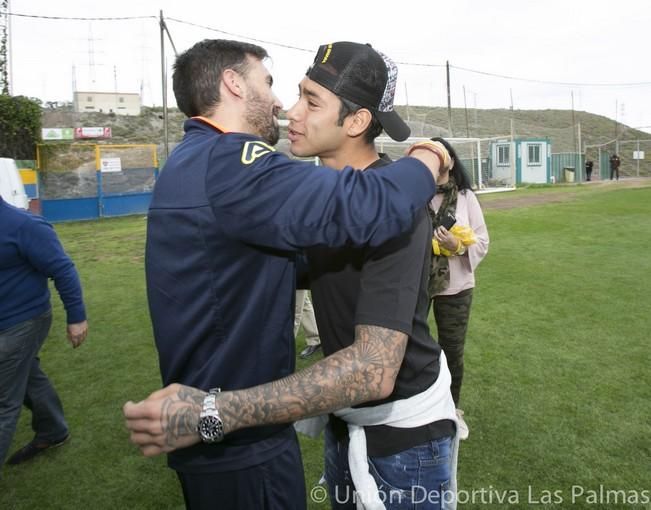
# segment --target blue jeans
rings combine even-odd
[[[49,332],[52,320],[51,311],[4,330],[0,331],[0,467],[4,464],[15,430],[23,404],[32,411],[32,425],[36,441],[51,442],[64,438],[68,433],[68,427],[65,421],[61,401],[45,373],[41,370],[38,353]]]
[[[445,509],[452,499],[452,495],[448,490],[451,474],[452,448],[453,441],[451,436],[427,442],[394,455],[383,457],[369,457],[369,471],[376,481],[380,494],[380,498],[384,503],[387,510],[434,510]],[[328,486],[331,508],[339,510],[355,510],[354,489],[348,463],[348,445],[337,441],[328,425],[325,435],[325,475]]]

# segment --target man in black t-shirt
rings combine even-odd
[[[388,509],[417,500],[434,509],[453,499],[455,455],[455,408],[450,391],[450,376],[443,353],[430,336],[427,324],[429,262],[431,250],[431,223],[425,209],[419,212],[410,231],[378,246],[335,250],[310,249],[308,253],[311,287],[325,358],[302,371],[285,378],[248,389],[213,393],[209,409],[205,409],[205,392],[175,384],[153,394],[137,408],[146,424],[132,429],[132,438],[148,454],[174,450],[176,438],[172,437],[165,422],[183,420],[193,424],[197,417],[196,407],[177,409],[178,396],[182,391],[204,406],[199,426],[215,432],[216,442],[235,430],[259,425],[290,422],[302,418],[334,412],[326,431],[326,474],[333,507],[355,508],[355,499],[372,503],[384,501]],[[405,140],[411,131],[392,108],[397,72],[395,64],[369,46],[355,43],[334,43],[320,47],[312,67],[299,85],[300,99],[288,112],[291,149],[297,155],[317,155],[331,168],[372,169],[385,164],[376,151],[374,140],[384,129],[394,140]],[[449,155],[442,145],[427,141],[424,145],[438,157],[441,165],[450,165]],[[303,216],[303,229],[319,222],[320,217]],[[367,195],[368,206],[384,197]],[[354,463],[347,462],[349,449]],[[404,488],[395,494],[394,487]],[[206,413],[211,421],[203,421]]]
[[[420,395],[439,382],[444,386],[438,412],[432,413],[433,419],[392,427],[389,419],[364,426],[369,470],[381,492],[386,508],[394,508],[389,502],[392,488],[407,489],[393,495],[396,508],[427,496],[435,508],[452,497],[439,489],[448,485],[452,476],[453,438],[455,434],[454,407],[449,388],[443,381],[449,373],[446,365],[441,366],[441,348],[430,336],[427,320],[428,312],[427,290],[431,249],[431,223],[425,208],[416,218],[411,231],[375,248],[346,247],[337,249],[319,246],[307,250],[310,286],[325,357],[354,346],[365,345],[362,351],[377,357],[375,363],[388,371],[397,370],[391,393],[361,404],[350,413]],[[376,113],[366,103],[361,83],[373,88],[375,75],[365,62],[352,63],[341,57],[343,43],[336,43],[320,51],[314,66],[299,85],[299,100],[288,112],[290,149],[294,155],[304,157],[319,156],[323,164],[335,168],[350,166],[370,171],[390,161],[378,155],[373,141],[383,129]],[[348,460],[349,431],[345,420],[331,414],[326,431],[325,472],[333,508],[356,508],[352,499],[353,490],[361,491],[350,472]],[[352,378],[348,390],[354,392],[373,382]],[[412,468],[424,457],[432,461],[429,467]],[[404,139],[399,131],[384,128],[393,139]],[[332,73],[345,68],[345,78]]]

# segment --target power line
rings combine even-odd
[[[476,70],[451,65],[451,67],[462,71],[489,76],[512,80],[551,85],[576,86],[589,87],[624,87],[647,86],[651,85],[651,82],[619,83],[589,83],[567,82],[561,82],[541,80],[522,78],[515,77]]]
[[[565,82],[523,78],[505,75],[450,65],[451,68],[466,72],[516,81],[552,85],[583,87],[632,87],[651,86],[651,82],[607,83],[593,83]],[[175,18],[168,17],[167,20],[219,33],[268,45],[290,49],[303,52],[313,53],[313,49],[309,49],[279,42],[255,38],[244,35]],[[111,17],[72,17],[52,16],[34,15],[15,13],[6,13],[10,16],[14,16],[39,19],[60,20],[101,21],[116,21],[146,19],[159,19],[155,16]],[[445,64],[439,64],[412,62],[404,62],[396,61],[399,65],[434,68],[444,68]]]
[[[154,16],[143,16],[121,17],[71,17],[55,16],[33,15],[28,14],[16,13],[10,12],[12,13],[6,13],[10,16],[40,19],[59,20],[84,21],[107,21],[126,20],[149,19],[158,19]]]
[[[247,36],[230,32],[215,28],[206,26],[169,17],[170,18],[165,18],[170,21],[174,21],[178,23],[196,27],[211,31],[220,33],[265,44],[282,47],[295,50],[306,52],[313,53],[313,50],[271,41],[254,38]]]
[[[270,45],[282,47],[299,51],[313,53],[314,49],[309,49],[272,41],[254,38],[239,34],[234,33],[211,27],[169,17],[168,20],[183,24],[200,28],[236,37]],[[397,62],[396,63],[401,65],[405,65],[427,67],[446,67],[442,64],[415,63],[411,62]]]

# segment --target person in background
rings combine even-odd
[[[63,249],[53,227],[42,218],[8,204],[0,198],[0,467],[5,461],[23,404],[32,412],[32,426],[35,436],[29,443],[10,456],[7,463],[11,465],[23,463],[50,449],[64,444],[70,436],[61,401],[51,382],[41,368],[38,355],[50,329],[52,317],[48,279],[52,279],[66,310],[68,339],[75,349],[86,340],[88,328],[80,281],[73,262]]]
[[[451,157],[450,166],[442,170],[437,181],[437,192],[430,205],[434,241],[449,254],[433,254],[429,288],[433,311],[438,333],[438,340],[446,355],[452,376],[451,392],[458,412],[460,439],[466,439],[470,433],[464,418],[464,412],[459,407],[464,371],[464,354],[466,337],[475,282],[475,270],[487,253],[489,244],[489,236],[480,205],[471,188],[471,182],[463,164],[459,159],[453,147],[443,138],[436,137],[431,140],[443,143]],[[474,243],[466,245],[453,233],[454,229],[449,218],[453,218],[454,224],[459,227],[470,227]]]
[[[594,163],[590,160],[586,160],[585,165],[586,177],[586,181],[591,181],[591,177]]]
[[[295,312],[294,327],[294,336],[296,337],[302,325],[307,345],[300,354],[299,357],[303,359],[307,359],[320,349],[321,346],[318,329],[315,317],[313,305],[307,290],[296,290]]]
[[[616,176],[616,180],[619,180],[619,169],[621,162],[620,158],[616,153],[611,156],[609,160],[610,164],[610,180],[613,180],[613,177]]]

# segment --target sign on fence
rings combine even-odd
[[[643,151],[633,151],[633,159],[636,160],[641,160],[645,159],[645,152]]]
[[[112,136],[111,127],[78,127],[74,129],[74,135],[75,139],[100,138],[111,138]]]
[[[73,140],[73,128],[42,128],[42,140]]]
[[[121,159],[118,157],[113,157],[109,158],[101,158],[101,172],[121,172],[122,170]]]

